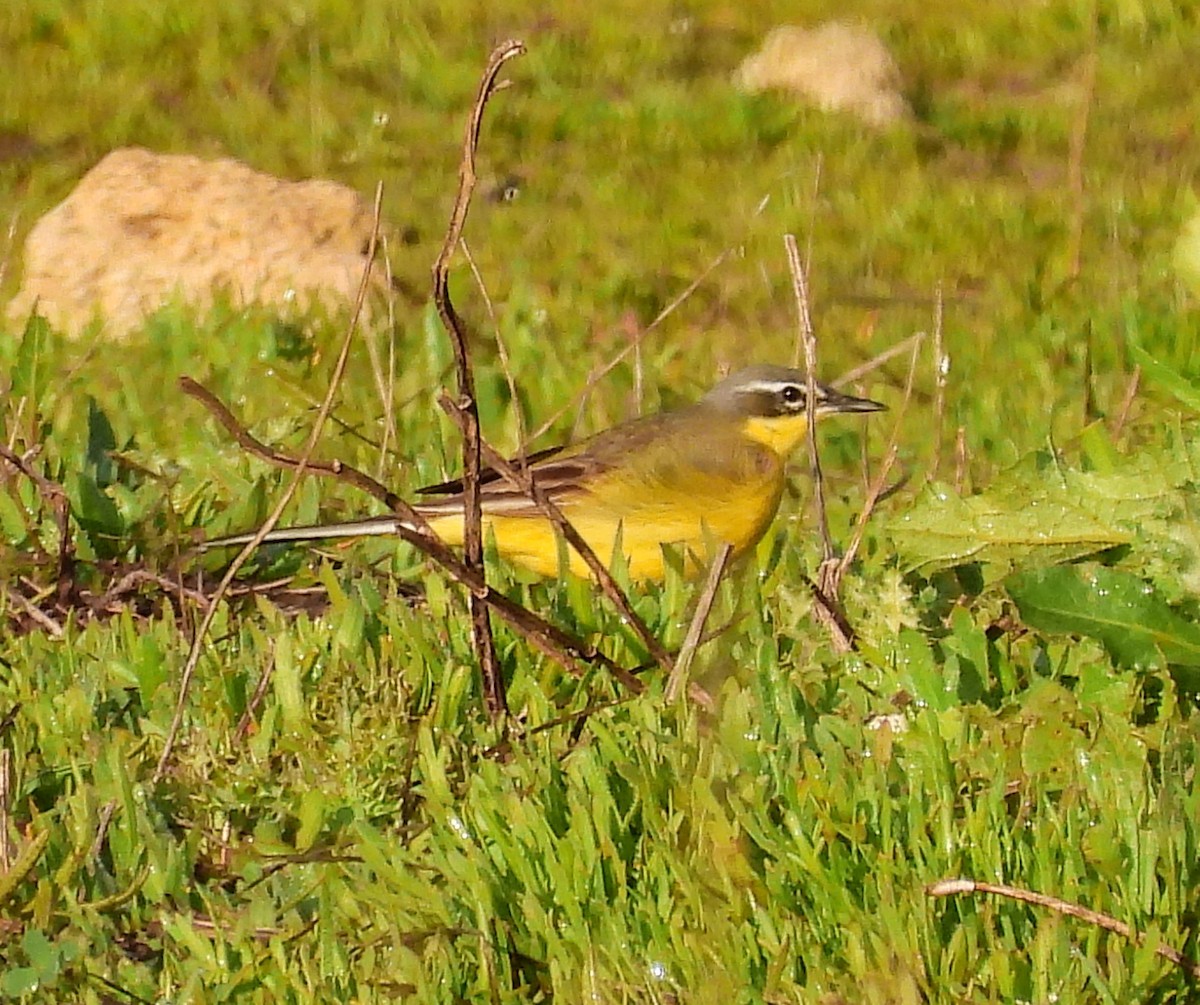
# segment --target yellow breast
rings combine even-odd
[[[564,499],[560,504],[565,516],[603,562],[611,566],[618,538],[633,580],[661,581],[665,575],[663,545],[680,549],[689,575],[706,570],[720,544],[730,544],[736,557],[752,547],[769,527],[778,507],[783,487],[782,462],[760,464],[748,472],[743,465],[725,476],[718,470],[672,471],[668,478],[645,478],[645,471],[617,469],[596,480],[587,490]],[[538,514],[483,514],[484,535],[493,535],[499,553],[508,560],[550,579],[559,573],[559,543],[554,527]],[[435,531],[450,544],[462,544],[462,517],[456,514],[432,521]],[[582,577],[589,574],[584,561],[568,548],[569,571]]]

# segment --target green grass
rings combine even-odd
[[[27,141],[0,163],[0,202],[16,219],[2,290],[16,290],[23,234],[106,150],[128,144],[238,158],[289,177],[318,174],[384,193],[396,273],[423,289],[450,210],[464,116],[490,43],[514,35],[530,43],[488,111],[468,240],[495,302],[520,395],[512,400],[470,272],[456,265],[452,290],[473,326],[482,424],[501,449],[565,406],[546,442],[698,396],[722,366],[792,358],[795,322],[781,235],[813,241],[813,304],[828,378],[932,325],[934,288],[945,290],[948,382],[940,416],[928,342],[898,434],[906,485],[880,506],[843,595],[861,649],[839,656],[813,620],[805,576],[819,561],[803,461],[774,530],[721,588],[710,624],[734,624],[700,652],[695,672],[718,701],[714,715],[663,705],[659,675],[632,701],[599,669],[578,680],[497,627],[516,731],[505,749],[481,709],[464,597],[409,548],[370,541],[320,561],[295,550],[264,554],[252,570],[326,592],[323,614],[295,614],[260,597],[223,606],[198,669],[172,771],[153,784],[196,611],[176,619],[156,586],[115,616],[0,636],[0,746],[8,762],[7,839],[16,863],[0,880],[0,996],[20,1001],[420,1001],[1185,1002],[1196,988],[1153,949],[1161,940],[1198,959],[1198,737],[1197,312],[1172,263],[1200,156],[1190,139],[1200,97],[1182,84],[1195,60],[1196,12],[1154,0],[1099,5],[1093,42],[1090,5],[808,4],[803,19],[856,15],[876,23],[902,66],[918,121],[886,134],[729,87],[731,70],[773,23],[801,17],[790,4],[619,5],[575,18],[514,1],[451,17],[434,4],[314,2],[219,12],[175,2],[21,0],[0,12],[0,128]],[[188,542],[261,522],[288,477],[246,457],[175,383],[185,373],[209,386],[264,440],[298,451],[323,393],[345,320],[219,307],[205,318],[173,305],[121,349],[33,323],[0,330],[1,438],[67,491],[81,587],[103,593],[114,565],[139,562],[170,575]],[[402,492],[456,473],[459,445],[434,396],[450,375],[451,350],[427,304],[399,302],[396,327],[363,333],[319,453],[363,466]],[[21,575],[53,587],[54,518],[31,482],[0,466],[0,611]],[[544,584],[496,566],[502,589],[630,666],[646,660],[637,638],[585,583]],[[890,419],[830,426],[823,440],[834,535],[844,542],[863,497],[859,457],[883,455]],[[924,886],[952,875],[1013,884],[1105,911],[1147,935],[1141,945],[1037,908],[984,896],[931,900]],[[619,367],[580,404],[584,380],[728,247],[739,249],[644,344],[642,402],[632,364]],[[633,600],[665,644],[681,644],[695,587],[676,581]],[[372,507],[341,484],[305,482],[287,521],[356,515]],[[1085,55],[1097,59],[1079,202],[1066,183]],[[395,356],[392,430],[364,340]],[[866,392],[899,406],[904,361],[875,375]],[[1127,422],[1114,429],[1135,362],[1146,375]],[[487,188],[519,176],[516,201],[488,201]],[[1070,261],[1075,214],[1082,225],[1078,276]]]

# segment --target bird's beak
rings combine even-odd
[[[874,400],[848,395],[829,389],[824,396],[824,400],[820,401],[819,406],[820,410],[830,413],[867,413],[887,410],[887,406]]]

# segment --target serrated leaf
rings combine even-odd
[[[962,497],[943,486],[930,486],[910,511],[902,516],[894,533],[897,548],[909,569],[925,572],[974,562],[986,567],[985,578],[998,578],[1019,564],[1055,564],[1081,557],[1130,541],[1130,534],[1095,517],[1069,500],[1059,488],[1038,487],[1024,494],[1005,491]]]
[[[1025,624],[1038,631],[1084,635],[1099,640],[1118,663],[1132,667],[1151,667],[1165,663],[1183,666],[1200,666],[1200,627],[1175,613],[1143,579],[1123,572],[1102,567],[1061,566],[1017,573],[1004,582]]]

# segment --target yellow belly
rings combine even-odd
[[[666,499],[659,507],[616,508],[588,496],[563,506],[563,513],[604,564],[611,566],[619,536],[632,580],[661,581],[665,575],[663,545],[673,546],[682,553],[689,576],[704,572],[721,543],[730,543],[735,557],[753,546],[765,532],[775,515],[783,485],[748,484],[697,506],[696,500]],[[483,514],[484,537],[493,536],[499,553],[507,560],[548,578],[556,577],[559,572],[559,537],[552,524],[537,515]],[[432,529],[449,544],[462,545],[463,518],[456,513],[431,520]],[[567,547],[568,567],[572,573],[584,577],[590,574],[580,555]]]

